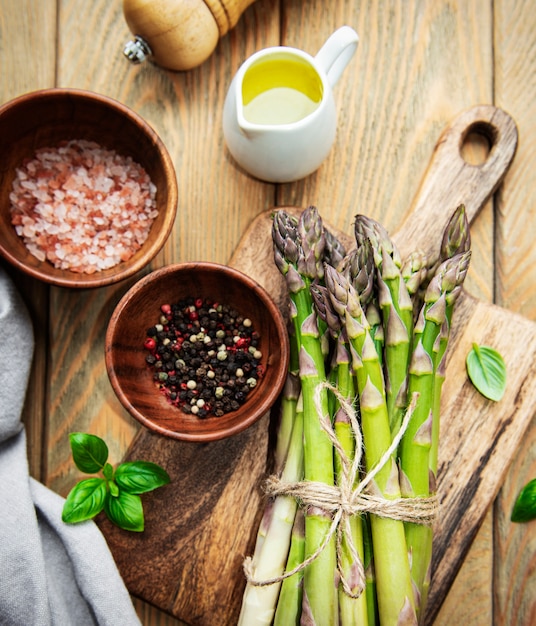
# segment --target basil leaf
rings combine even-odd
[[[101,478],[90,478],[81,481],[75,485],[68,495],[63,507],[62,514],[62,520],[67,523],[75,523],[91,519],[102,511],[107,494],[106,481]]]
[[[120,491],[118,497],[113,497],[108,494],[105,501],[104,509],[109,519],[116,525],[125,530],[137,532],[142,532],[144,529],[144,519],[142,503],[140,496]]]
[[[511,516],[511,522],[524,523],[536,519],[536,478],[527,483],[519,494],[514,505]]]
[[[109,463],[106,463],[103,468],[103,474],[105,478],[109,481],[112,481],[114,476],[114,470],[113,466]]]
[[[99,472],[104,466],[108,458],[108,448],[105,442],[100,438],[94,435],[83,433],[71,433],[69,436],[74,461],[77,467],[82,471],[90,474]]]
[[[475,342],[472,349],[468,354],[466,360],[466,366],[469,377],[476,389],[485,397],[493,401],[498,401],[503,397],[506,387],[506,366],[502,356],[497,351],[490,347],[486,346],[478,346]]]
[[[109,482],[108,480],[108,486],[109,492],[112,497],[118,497],[119,495],[119,490],[118,486],[115,482],[110,480]]]
[[[170,482],[170,478],[166,471],[161,467],[154,463],[143,461],[125,462],[118,466],[115,473],[115,479],[118,485],[125,491],[132,494],[139,494],[151,491]]]

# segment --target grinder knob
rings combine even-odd
[[[126,22],[135,38],[124,46],[124,54],[131,62],[140,63],[150,57],[156,64],[171,70],[188,70],[201,64],[212,54],[220,38],[235,26],[242,13],[256,0],[123,0],[123,11]]]

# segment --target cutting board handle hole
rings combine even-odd
[[[462,138],[460,149],[460,153],[465,162],[471,165],[481,165],[486,161],[493,147],[497,140],[497,132],[495,127],[488,123],[484,122],[476,122],[467,128]]]

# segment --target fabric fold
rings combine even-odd
[[[22,299],[4,269],[0,266],[0,568],[0,624],[8,626],[137,626],[141,624],[105,539],[95,523],[91,521],[70,525],[63,523],[61,517],[64,499],[29,475],[26,435],[20,418],[25,399],[34,346],[34,340],[31,320]]]

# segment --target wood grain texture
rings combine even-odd
[[[334,226],[349,232],[354,215],[359,212],[372,215],[394,233],[407,213],[440,132],[450,120],[462,110],[475,104],[492,102],[492,49],[491,32],[492,16],[489,5],[483,2],[419,2],[400,5],[375,1],[330,3],[320,0],[298,1],[288,3],[283,18],[282,40],[288,45],[297,45],[315,54],[329,33],[345,22],[360,34],[360,43],[355,56],[333,91],[340,116],[336,142],[329,157],[315,174],[303,181],[278,187],[277,205],[301,205],[316,204],[321,212],[330,214]],[[313,25],[308,18],[311,14],[319,16]]]
[[[535,573],[536,567],[536,541],[534,535],[534,522],[523,524],[513,524],[510,520],[511,512],[518,494],[525,484],[536,477],[536,460],[535,449],[536,418],[533,418],[519,447],[515,458],[506,476],[500,493],[495,504],[493,566],[495,572],[493,590],[495,624],[531,624],[536,623]]]
[[[230,439],[203,444],[175,441],[142,431],[129,450],[133,458],[142,458],[162,464],[171,476],[170,485],[153,493],[145,502],[146,530],[137,536],[121,531],[104,519],[99,522],[131,592],[193,625],[221,624],[230,626],[237,621],[244,584],[237,575],[244,557],[252,549],[255,538],[254,529],[259,520],[261,498],[258,477],[264,474],[268,456],[268,415],[248,430]],[[245,527],[252,530],[244,536],[240,530]]]
[[[151,267],[182,260],[227,261],[253,219],[272,206],[316,204],[333,225],[349,233],[355,212],[371,214],[394,232],[406,217],[438,136],[448,121],[470,105],[495,103],[511,113],[519,127],[521,140],[513,166],[493,202],[488,202],[472,229],[474,254],[466,288],[473,294],[535,320],[534,182],[535,156],[533,141],[535,119],[535,16],[532,3],[521,0],[455,0],[396,2],[337,0],[258,0],[245,10],[235,28],[220,40],[212,56],[202,66],[184,74],[164,71],[150,63],[134,67],[123,58],[122,47],[131,35],[122,15],[121,0],[41,0],[0,0],[0,102],[32,89],[56,85],[87,88],[117,98],[141,114],[161,136],[175,163],[179,186],[179,211],[172,236]],[[297,183],[275,186],[254,181],[235,166],[224,145],[220,128],[223,99],[232,76],[248,56],[265,45],[291,44],[315,53],[333,30],[346,22],[357,30],[361,40],[352,66],[344,73],[334,92],[340,116],[337,141],[329,157],[315,174]],[[113,395],[103,365],[104,330],[114,307],[131,282],[92,293],[52,289],[24,280],[17,281],[30,308],[36,329],[36,357],[25,415],[32,472],[64,496],[78,477],[70,458],[67,436],[71,430],[86,430],[107,438],[112,461],[122,458],[138,429]],[[536,426],[530,428],[495,507],[493,526],[488,515],[466,564],[460,571],[437,620],[438,624],[467,623],[483,626],[490,624],[490,599],[493,592],[496,626],[509,623],[527,626],[535,622],[535,526],[515,526],[508,522],[513,493],[534,474]],[[181,622],[139,600],[135,602],[144,625],[172,626]]]
[[[465,558],[463,565],[455,579],[434,621],[434,626],[452,626],[453,615],[459,624],[485,624],[489,625],[493,623],[493,587],[492,583],[493,559],[493,553],[491,549],[493,538],[493,512],[490,508]]]
[[[442,508],[439,525],[436,530],[437,547],[433,560],[433,590],[442,599],[454,580],[452,571],[447,571],[450,556],[459,551],[466,553],[482,521],[488,507],[495,497],[505,476],[506,471],[523,439],[532,418],[533,410],[532,388],[536,373],[534,358],[536,347],[536,332],[533,323],[498,307],[464,298],[458,306],[454,345],[447,368],[447,380],[443,392],[442,413],[445,417],[441,427],[441,444],[444,455],[440,460],[438,470]],[[509,374],[508,397],[496,406],[479,395],[465,376],[465,358],[473,343],[494,346],[505,358]],[[517,323],[521,332],[530,339],[518,347],[513,346]],[[530,355],[530,366],[519,366],[525,355]],[[437,605],[432,604],[430,608],[433,617]],[[504,330],[506,325],[513,331],[511,335]],[[446,493],[453,499],[446,504]],[[449,371],[458,373],[449,376]]]
[[[536,96],[536,72],[529,67],[536,57],[536,15],[534,11],[525,15],[520,6],[513,7],[503,0],[495,2],[494,46],[496,58],[495,81],[496,101],[516,118],[520,135],[519,152],[498,199],[496,235],[496,302],[507,309],[518,312],[529,319],[536,320],[536,249],[534,245],[536,234],[536,188],[534,184],[534,174],[536,170],[536,117],[531,113],[529,104]],[[495,505],[493,589],[494,607],[494,624],[536,624],[536,524],[514,524],[509,521],[516,495],[528,481],[536,477],[536,410],[532,410],[535,416],[517,453]],[[519,75],[525,77],[521,83],[518,79]]]
[[[60,38],[58,62],[58,84],[92,89],[122,101],[143,116],[160,135],[172,157],[177,174],[179,201],[174,230],[160,254],[146,271],[174,262],[203,260],[225,262],[250,219],[273,204],[273,187],[251,180],[235,168],[226,155],[220,130],[222,105],[230,78],[243,60],[258,48],[278,42],[278,8],[276,2],[269,0],[263,7],[251,6],[237,29],[221,40],[215,53],[204,65],[187,73],[166,72],[151,64],[134,67],[122,57],[122,45],[131,36],[123,18],[120,2],[96,2],[64,1],[60,3]],[[68,446],[68,433],[74,430],[93,432],[109,441],[111,459],[120,460],[138,428],[116,399],[103,366],[104,331],[115,305],[133,281],[127,281],[116,288],[107,288],[95,293],[73,294],[63,290],[53,290],[51,298],[51,364],[47,466],[47,483],[64,495],[79,475],[73,467]],[[145,622],[155,619],[155,612],[142,604],[137,604]],[[95,33],[94,46],[81,48],[79,43],[89,33]]]
[[[0,10],[0,100],[2,104],[31,90],[50,87],[54,84],[56,52],[56,1],[45,0],[37,5],[31,0],[20,2],[2,2]],[[45,448],[47,435],[44,420],[46,408],[48,326],[49,314],[48,306],[49,288],[2,262],[20,288],[34,323],[35,350],[30,378],[34,383],[34,391],[28,395],[23,414],[23,419],[27,433],[29,466],[32,476],[45,480]],[[32,53],[39,49],[39,54]]]
[[[450,626],[453,614],[460,624],[491,624],[493,612],[492,590],[493,586],[492,566],[493,552],[493,507],[490,508],[468,551],[463,564],[454,581],[434,621],[434,626]],[[493,198],[491,198],[483,209],[480,216],[471,224],[472,244],[472,258],[471,267],[465,282],[467,291],[482,301],[491,302],[493,289],[493,267],[489,259],[492,248],[492,239],[491,218],[493,214]],[[483,162],[489,154],[489,141],[480,133],[469,133],[461,149],[464,159],[470,164],[477,165]],[[478,272],[471,271],[474,267],[478,267]]]

